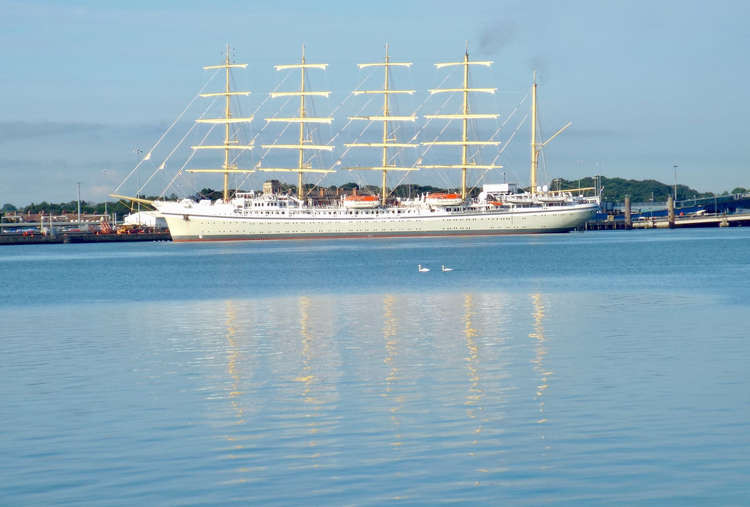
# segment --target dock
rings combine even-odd
[[[674,217],[674,224],[670,224],[668,217],[664,217],[654,218],[636,221],[632,223],[632,229],[665,228],[683,228],[716,227],[745,226],[750,225],[750,213],[744,213],[742,214],[722,214],[706,215],[678,216]]]
[[[637,210],[633,212],[629,196],[625,196],[624,203],[617,205],[613,203],[602,203],[602,211],[593,219],[585,223],[579,230],[615,230],[716,227],[734,227],[750,225],[750,193],[744,193],[698,199],[676,201],[670,195],[664,205]],[[641,203],[635,206],[639,207],[646,203]]]
[[[607,219],[587,221],[579,230],[588,230],[592,231],[601,230],[653,229],[687,228],[730,227],[750,226],[750,213],[742,213],[728,214],[721,213],[717,214],[697,214],[671,217],[665,216],[642,217],[629,223],[625,218],[609,215]]]
[[[171,241],[171,236],[168,230],[159,231],[125,234],[118,234],[114,233],[104,234],[100,233],[79,231],[63,232],[51,235],[39,233],[23,233],[21,232],[0,234],[0,245],[48,244],[91,243],[130,242],[138,241],[142,242],[149,241]]]

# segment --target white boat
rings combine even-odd
[[[390,88],[389,73],[394,67],[408,67],[412,63],[391,61],[386,45],[386,56],[383,62],[362,64],[358,67],[382,67],[385,72],[384,88],[377,90],[357,90],[355,94],[382,94],[383,110],[379,115],[351,117],[349,119],[383,123],[382,143],[348,143],[347,148],[369,147],[381,149],[381,164],[371,167],[350,167],[346,169],[380,171],[383,177],[380,196],[355,194],[323,199],[304,189],[303,178],[304,173],[331,173],[333,169],[311,167],[305,156],[310,150],[331,151],[335,147],[325,144],[313,144],[306,134],[305,128],[308,123],[331,123],[332,117],[307,117],[305,103],[308,96],[328,96],[329,92],[306,90],[305,73],[311,69],[325,70],[327,64],[311,64],[306,61],[303,47],[302,60],[297,64],[276,66],[277,70],[298,69],[301,75],[300,90],[271,93],[272,97],[300,97],[299,115],[291,118],[270,118],[266,120],[298,124],[299,137],[296,144],[278,144],[262,145],[267,149],[297,150],[297,165],[292,167],[264,167],[258,164],[255,169],[240,169],[231,163],[230,152],[237,149],[253,149],[253,145],[239,145],[230,135],[230,123],[251,122],[253,118],[237,118],[230,115],[230,97],[249,93],[230,90],[229,70],[246,64],[231,64],[228,55],[222,65],[206,67],[226,69],[225,91],[204,96],[225,96],[225,117],[198,121],[225,125],[224,145],[193,147],[224,150],[224,166],[217,169],[193,169],[188,172],[211,172],[224,174],[223,198],[215,200],[148,200],[166,220],[174,241],[244,240],[482,235],[560,232],[571,231],[593,217],[599,205],[598,197],[585,197],[582,189],[553,192],[537,186],[536,175],[539,152],[552,138],[542,143],[536,142],[536,81],[532,88],[531,190],[523,193],[513,184],[486,184],[478,195],[472,197],[466,186],[467,169],[489,170],[503,166],[473,163],[467,155],[469,146],[496,146],[498,141],[471,140],[468,136],[468,121],[498,117],[494,114],[469,113],[468,100],[470,93],[494,93],[495,88],[473,88],[469,86],[468,72],[471,65],[489,66],[493,62],[469,60],[468,49],[462,61],[435,64],[437,68],[463,66],[463,87],[430,90],[430,93],[459,93],[464,97],[460,114],[425,114],[426,119],[459,120],[463,123],[460,140],[413,143],[397,142],[390,127],[393,122],[417,120],[416,115],[395,115],[391,113],[389,99],[393,93],[413,94],[415,90],[395,90]],[[461,192],[435,193],[402,198],[390,195],[387,186],[388,173],[394,171],[412,171],[431,168],[461,169]],[[281,193],[271,185],[264,185],[264,192],[240,192],[230,195],[227,178],[230,174],[256,171],[297,173],[297,196]],[[413,167],[401,167],[390,163],[389,149],[428,147],[436,145],[455,146],[461,149],[460,162],[453,164],[426,164]],[[551,137],[557,136],[567,125]]]

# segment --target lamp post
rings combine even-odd
[[[136,198],[140,198],[140,173],[136,173],[137,183]],[[137,201],[137,210],[138,224],[140,225],[141,216],[140,213],[140,201]],[[144,151],[137,146],[136,151],[139,161],[139,165],[141,160],[141,155]],[[144,160],[150,158],[150,153],[143,159]],[[132,206],[131,211],[132,213]]]
[[[108,214],[106,197],[104,203],[104,214],[106,218],[108,222],[110,218]],[[107,177],[109,176],[110,172],[110,171],[105,169],[100,172]]]
[[[676,171],[678,167],[677,163],[673,165],[674,177],[674,200],[676,204],[677,198],[677,186]]]
[[[80,196],[80,182],[77,182],[77,215],[78,227],[80,230],[81,217]]]

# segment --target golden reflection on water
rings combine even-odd
[[[382,429],[386,434],[384,441],[391,449],[404,449],[410,439],[405,422],[410,420],[408,386],[425,373],[414,369],[425,367],[448,368],[443,372],[464,387],[458,391],[457,406],[463,405],[465,450],[474,459],[481,458],[485,441],[502,432],[485,413],[487,401],[491,404],[505,391],[497,382],[508,378],[511,364],[497,363],[498,344],[503,342],[498,324],[507,324],[503,294],[468,293],[438,294],[426,305],[415,306],[393,294],[374,294],[353,300],[334,296],[313,295],[262,301],[227,301],[223,304],[226,381],[222,390],[231,407],[230,419],[236,429],[228,429],[224,438],[232,444],[225,452],[226,458],[252,461],[255,449],[251,441],[265,437],[253,431],[256,412],[264,423],[264,410],[277,401],[266,398],[270,393],[298,407],[273,432],[290,438],[281,455],[296,469],[319,468],[338,452],[328,444],[337,438],[338,419],[330,416],[338,410],[340,379],[347,372],[342,366],[342,352],[349,358],[362,354],[362,361],[353,365],[363,380],[382,383],[380,390],[386,425]],[[545,393],[552,373],[545,368],[547,349],[544,322],[548,310],[544,295],[530,293],[532,328],[519,322],[516,331],[530,338],[534,379],[535,420],[541,432],[547,420],[545,413]],[[366,354],[374,352],[383,368],[372,378]],[[251,472],[265,465],[239,467],[240,482],[252,481]],[[475,469],[475,486],[479,486],[488,471],[479,460]],[[419,357],[421,347],[439,353],[423,365]],[[436,325],[421,341],[412,339],[423,336],[422,318]],[[357,323],[362,336],[349,334],[350,321]],[[248,375],[248,362],[255,365],[256,375]],[[373,333],[383,341],[368,339]],[[268,383],[272,390],[263,388]]]
[[[480,385],[479,360],[479,356],[477,344],[474,338],[478,335],[478,331],[473,327],[472,318],[475,314],[473,310],[473,301],[471,293],[464,296],[464,332],[467,354],[465,358],[470,386],[466,398],[465,404],[469,418],[473,419],[477,418],[478,405],[482,397],[482,390]],[[481,433],[481,420],[475,432],[476,434]],[[477,440],[473,440],[473,444],[477,444]]]
[[[403,406],[404,399],[402,395],[393,396],[393,389],[399,378],[399,370],[396,361],[398,352],[397,325],[397,320],[394,313],[393,308],[395,298],[391,295],[385,295],[383,299],[383,335],[385,346],[385,354],[384,363],[388,369],[385,381],[385,387],[384,398],[391,399],[390,412],[390,419],[394,429],[394,441],[390,444],[395,447],[402,446],[402,437],[400,431],[400,421],[398,415]]]
[[[305,408],[305,415],[310,439],[307,444],[311,449],[319,444],[315,438],[319,431],[319,410],[322,402],[316,395],[314,389],[317,379],[313,371],[313,337],[310,330],[310,311],[311,301],[309,297],[301,296],[298,302],[299,309],[302,369],[294,381],[302,383],[303,387],[301,395]],[[313,451],[305,457],[317,460],[320,456],[319,452]]]
[[[552,372],[545,369],[544,360],[547,353],[544,330],[543,321],[545,314],[545,308],[540,294],[536,293],[531,295],[531,299],[533,307],[533,313],[534,325],[533,332],[529,334],[529,337],[536,340],[535,350],[534,348],[535,357],[531,361],[539,378],[535,398],[538,403],[538,409],[539,413],[537,423],[542,424],[547,422],[545,415],[545,409],[543,396],[545,391],[548,387],[548,379]]]
[[[483,408],[481,404],[484,394],[481,383],[479,349],[476,338],[481,333],[474,327],[473,319],[476,315],[472,294],[464,294],[464,334],[467,354],[465,360],[468,375],[469,387],[464,404],[468,418],[475,421],[473,432],[472,449],[468,454],[475,457],[479,442],[479,438],[482,431],[482,418]],[[485,473],[488,471],[482,468],[476,471]],[[480,481],[476,480],[473,485],[480,486]]]
[[[225,313],[226,323],[226,339],[228,348],[227,361],[227,372],[231,380],[231,389],[228,395],[233,409],[238,419],[236,424],[241,424],[245,422],[244,415],[244,409],[238,398],[243,394],[240,388],[241,379],[237,369],[237,362],[239,355],[239,351],[235,340],[237,332],[235,327],[236,315],[233,302],[230,299],[225,302],[226,309]]]
[[[225,331],[224,336],[226,340],[227,360],[226,370],[230,381],[227,395],[236,418],[233,425],[238,426],[246,424],[246,409],[243,405],[244,393],[241,388],[242,380],[240,369],[243,364],[241,360],[241,349],[237,342],[239,333],[237,327],[237,303],[231,300],[225,300]],[[223,437],[232,444],[229,449],[223,449],[228,452],[225,457],[232,460],[243,460],[249,447],[243,443],[247,438],[231,432]],[[257,470],[247,467],[239,466],[234,470],[244,476],[224,481],[225,484],[237,484],[250,482],[245,475]],[[242,311],[247,312],[247,308],[242,308]],[[261,471],[266,467],[260,467]]]
[[[337,380],[341,373],[340,361],[332,344],[333,332],[330,326],[335,321],[336,299],[303,296],[298,298],[269,301],[269,305],[256,308],[257,301],[226,301],[223,315],[227,383],[224,384],[225,399],[231,404],[233,426],[245,426],[249,433],[242,429],[231,429],[223,436],[232,446],[222,449],[225,458],[236,460],[251,459],[253,447],[245,441],[263,438],[253,433],[253,418],[248,419],[250,411],[264,412],[264,403],[273,401],[264,399],[248,372],[246,363],[260,360],[265,367],[260,369],[277,377],[258,379],[261,383],[269,381],[292,388],[289,393],[279,395],[300,400],[302,408],[293,420],[276,428],[275,432],[279,434],[287,432],[300,438],[300,447],[290,446],[289,457],[292,468],[318,467],[321,456],[322,411],[337,400]],[[236,469],[242,476],[227,483],[241,483],[254,480],[245,476],[259,467],[240,466]],[[243,350],[243,339],[256,338],[252,347]],[[256,311],[257,318],[249,320]]]

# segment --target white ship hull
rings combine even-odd
[[[338,208],[292,208],[260,212],[248,212],[231,204],[214,203],[188,206],[175,202],[154,202],[157,208],[166,219],[173,241],[267,240],[439,236],[484,235],[566,232],[575,229],[594,216],[598,205],[588,203],[545,208],[537,207],[502,210],[467,210],[457,211],[387,208],[360,212]]]

